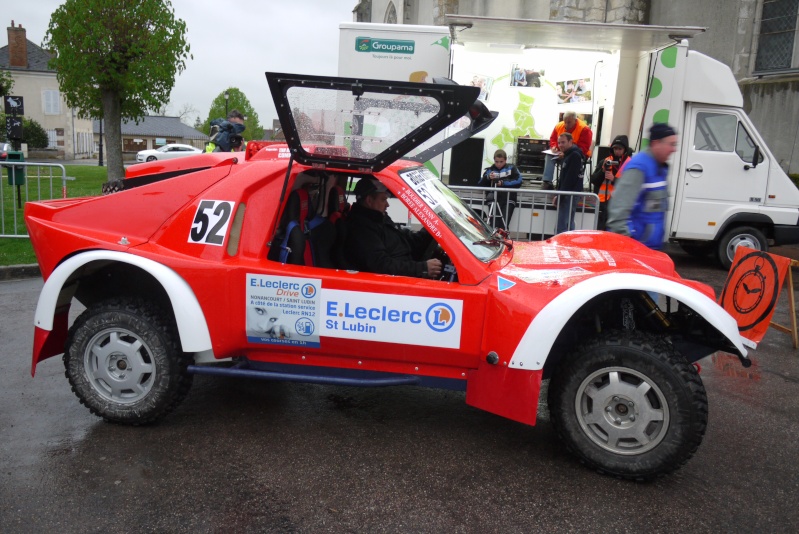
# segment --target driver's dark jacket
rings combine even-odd
[[[407,229],[398,229],[388,215],[368,208],[356,203],[351,209],[346,221],[346,239],[344,245],[344,252],[352,268],[362,271],[383,274],[423,277],[427,277],[427,264],[421,258],[433,238],[423,229],[417,232],[413,232]]]

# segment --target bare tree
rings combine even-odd
[[[184,103],[179,109],[177,113],[177,117],[179,117],[181,122],[187,125],[192,126],[192,117],[197,117],[199,120],[199,112],[192,104],[188,103]]]

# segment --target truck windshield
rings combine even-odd
[[[427,230],[435,237],[440,236],[440,229],[436,227],[435,217],[451,230],[473,255],[482,261],[489,261],[497,257],[502,251],[504,246],[500,241],[492,239],[492,231],[472,209],[464,203],[426,167],[417,167],[403,170],[399,173],[406,185],[400,194],[401,199]]]

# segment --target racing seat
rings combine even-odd
[[[304,230],[302,211],[307,211],[308,199],[307,190],[300,194],[300,190],[294,190],[289,196],[277,230],[272,240],[267,256],[269,260],[296,265],[305,265],[306,237]]]
[[[321,201],[330,197],[336,180],[319,171],[312,171],[299,174],[295,182],[294,189],[289,196],[276,233],[272,240],[267,259],[283,263],[331,268],[335,267],[332,250],[336,240],[336,227],[328,217],[329,210],[326,202]]]

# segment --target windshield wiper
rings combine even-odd
[[[505,230],[497,228],[491,236],[490,238],[483,240],[479,240],[472,243],[475,245],[490,245],[488,246],[504,245],[510,250],[514,249],[512,240],[508,238],[509,233]]]

